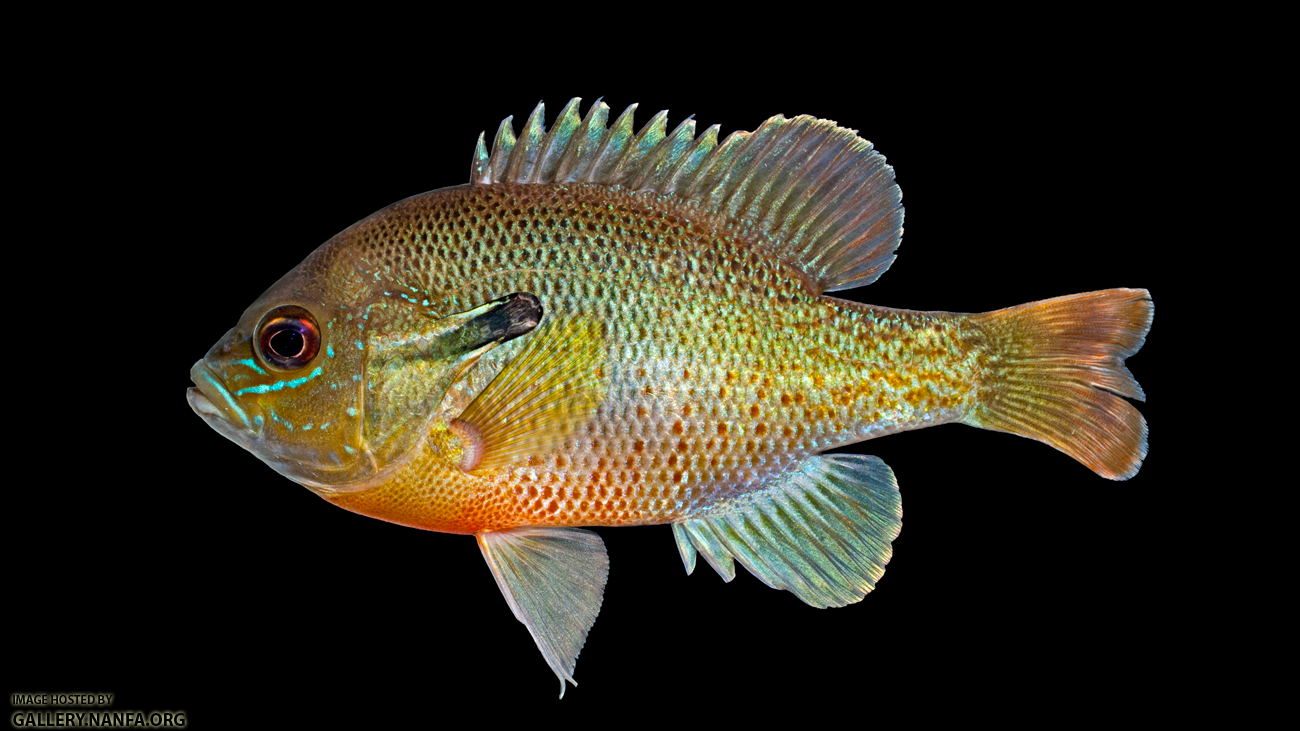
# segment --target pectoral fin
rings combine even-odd
[[[560,697],[564,698],[565,680],[577,685],[572,676],[578,655],[599,611],[608,574],[608,558],[602,539],[594,532],[571,528],[520,527],[513,529],[476,534],[478,544],[515,617],[527,627],[547,663],[560,680]]]
[[[840,454],[810,457],[800,469],[735,509],[673,524],[674,534],[688,574],[693,570],[697,551],[728,582],[734,577],[733,557],[768,586],[789,591],[805,602],[815,607],[838,607],[861,600],[875,586],[891,556],[891,543],[901,529],[901,499],[892,471],[878,457]]]
[[[529,336],[529,344],[496,377],[449,427],[460,438],[463,449],[460,467],[467,472],[482,473],[552,449],[588,422],[595,413],[603,395],[606,377],[604,363],[606,349],[599,322],[574,318],[566,320],[550,320]]]

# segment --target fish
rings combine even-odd
[[[929,312],[860,304],[833,295],[873,283],[893,264],[901,241],[904,209],[893,169],[866,139],[828,119],[778,116],[719,141],[717,124],[697,135],[693,117],[668,130],[666,111],[636,129],[632,104],[610,124],[608,106],[598,99],[582,116],[575,97],[546,128],[544,103],[534,108],[516,137],[512,116],[502,121],[489,147],[481,133],[473,150],[469,183],[412,196],[376,212],[323,243],[259,297],[191,369],[188,405],[208,425],[288,478],[343,509],[403,526],[474,537],[505,600],[565,690],[602,604],[610,563],[597,528],[668,524],[688,576],[701,558],[728,583],[739,564],[762,582],[821,609],[859,603],[881,580],[902,526],[901,494],[893,470],[877,457],[832,450],[896,432],[956,422],[1048,443],[1106,479],[1126,480],[1136,475],[1148,452],[1148,424],[1131,402],[1146,396],[1123,362],[1141,348],[1152,323],[1153,302],[1147,289],[1110,288],[981,313]]]

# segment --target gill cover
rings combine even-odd
[[[527,293],[515,293],[468,311],[437,319],[418,314],[395,323],[395,327],[371,333],[365,373],[364,430],[366,443],[372,455],[387,472],[405,460],[424,436],[449,388],[489,351],[534,329],[541,320],[543,312],[539,298]]]

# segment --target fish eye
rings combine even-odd
[[[275,308],[264,315],[258,326],[256,341],[260,358],[273,368],[281,370],[294,370],[305,366],[315,358],[319,350],[320,336],[314,317],[304,308],[288,305]]]

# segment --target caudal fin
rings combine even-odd
[[[1147,426],[1141,414],[1121,396],[1145,401],[1143,390],[1122,362],[1141,348],[1152,321],[1153,303],[1146,289],[1113,289],[1049,299],[971,317],[986,341],[976,403],[964,422],[984,428],[1018,434],[1052,445],[1109,479],[1125,480],[1136,474],[1147,452]]]

